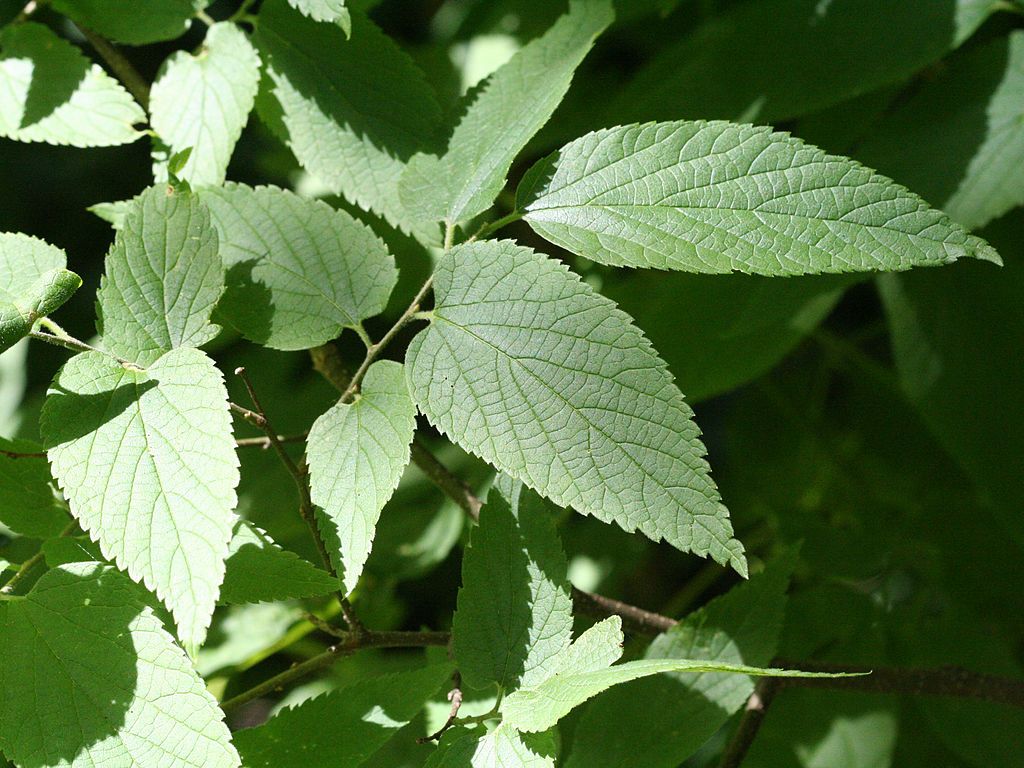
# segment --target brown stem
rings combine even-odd
[[[365,631],[349,633],[347,638],[329,648],[324,652],[285,671],[280,673],[236,696],[221,703],[222,710],[228,712],[248,702],[279,690],[292,683],[331,665],[340,657],[361,649],[440,646],[447,646],[451,636],[445,632],[383,632]]]
[[[247,447],[255,447],[265,449],[272,447],[272,442],[269,436],[264,437],[242,438],[236,440],[236,447],[240,448]],[[304,434],[296,435],[276,435],[277,442],[284,444],[289,443],[298,443],[303,442],[307,439],[308,435]]]
[[[88,42],[147,113],[149,106],[150,87],[146,81],[130,62],[113,44],[87,27],[79,26],[80,31]]]
[[[37,565],[45,559],[44,551],[41,548],[37,553],[27,560],[23,562],[19,568],[11,578],[0,590],[0,594],[9,595],[15,594],[15,590],[19,586],[21,582],[28,578]],[[58,535],[58,537],[64,537],[73,534],[78,528],[78,520],[72,520]]]
[[[756,685],[754,691],[749,698],[735,734],[727,745],[719,764],[719,768],[739,768],[754,742],[771,703],[780,687],[781,678],[761,678]]]
[[[267,438],[295,483],[300,499],[299,513],[308,526],[325,567],[334,577],[338,578],[327,548],[320,533],[310,493],[307,471],[293,460],[279,439],[276,431],[269,421],[245,368],[239,367],[235,371],[245,385],[256,411],[254,412],[232,403],[230,408],[247,420],[265,431]],[[344,592],[339,590],[337,594],[344,618],[350,629],[358,634],[366,631],[363,625],[356,616]]]
[[[452,676],[453,682],[453,686],[447,697],[451,704],[449,715],[445,723],[434,733],[428,736],[416,739],[418,743],[423,744],[439,740],[447,730],[453,726],[457,718],[463,699],[463,694],[461,690],[461,674],[457,671]]]
[[[0,455],[13,459],[34,458],[46,458],[47,454],[44,452],[20,452],[0,449]]]

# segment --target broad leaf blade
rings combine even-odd
[[[414,718],[429,698],[435,694],[452,672],[449,664],[436,664],[407,672],[378,676],[323,695],[281,712],[261,726],[236,732],[235,742],[247,768],[308,768],[310,755],[316,755],[316,765],[356,768],[381,747],[401,728]]]
[[[440,119],[440,109],[423,74],[397,45],[361,14],[354,14],[350,40],[339,26],[309,20],[282,0],[269,0],[261,7],[257,39],[273,88],[272,95],[280,107],[281,124],[288,135],[287,142],[302,166],[331,190],[407,229],[410,223],[399,202],[398,183],[408,159],[417,152],[431,147]]]
[[[685,659],[644,659],[611,666],[601,664],[615,656],[615,642],[622,643],[621,621],[615,616],[601,622],[578,639],[577,645],[598,628],[609,627],[608,631],[601,631],[601,640],[588,642],[585,651],[577,651],[568,655],[559,672],[537,685],[512,692],[502,700],[501,709],[503,722],[521,731],[538,732],[552,727],[571,710],[602,691],[619,684],[658,674],[673,672],[699,673],[720,672],[758,676],[803,677],[835,677],[848,675],[824,675],[808,672],[770,668],[763,668],[717,661]]]
[[[453,626],[452,653],[465,683],[477,689],[495,685],[505,691],[542,680],[552,672],[555,660],[569,647],[572,637],[572,607],[566,561],[552,517],[545,504],[518,481],[503,482],[491,490],[486,504],[481,509],[479,526],[474,529],[463,558],[462,581]]]
[[[679,549],[706,556],[745,572],[745,561],[703,457],[705,452],[690,411],[661,360],[626,315],[553,260],[506,241],[459,245],[439,264],[435,276],[436,305],[432,326],[413,340],[408,353],[408,375],[414,399],[432,423],[462,445],[557,503],[659,540],[663,538]]]
[[[474,99],[451,137],[447,153],[440,157],[420,155],[412,159],[401,186],[402,201],[411,214],[423,220],[455,223],[469,219],[485,211],[501,190],[513,161],[529,140],[549,119],[570,85],[574,71],[589,51],[596,37],[611,23],[613,16],[610,0],[571,0],[569,11],[543,36],[533,41],[518,52],[490,78]]]
[[[379,514],[396,488],[409,461],[411,443],[415,429],[416,409],[409,394],[402,365],[391,361],[380,361],[370,367],[363,381],[358,399],[352,404],[339,403],[317,419],[310,431],[307,447],[312,499],[316,505],[319,528],[346,592],[354,590],[369,555]]]
[[[155,593],[173,613],[180,639],[191,649],[201,645],[218,596],[234,520],[238,466],[223,379],[211,361],[196,349],[178,349],[167,353],[145,371],[125,366],[98,352],[86,352],[69,360],[55,377],[44,406],[40,425],[55,476],[70,503],[71,511],[107,557]]]
[[[0,233],[0,352],[5,351],[30,332],[36,320],[53,312],[69,299],[82,282],[78,275],[65,269],[66,257],[62,250],[30,236],[18,233]]]
[[[107,0],[52,0],[53,7],[76,22],[118,42],[138,45],[176,38],[185,33],[193,17],[208,4],[208,0],[132,0],[130,13],[118,3]]]
[[[231,23],[217,23],[209,28],[202,49],[195,55],[185,51],[176,52],[165,64],[152,89],[150,100],[151,124],[165,146],[167,156],[192,148],[185,166],[174,175],[196,186],[223,184],[232,152],[253,106],[260,78],[260,59],[241,28]],[[168,174],[164,162],[155,166],[156,181],[165,181]]]
[[[310,201],[274,187],[253,188],[231,182],[223,187],[203,190],[200,195],[212,214],[213,223],[219,234],[227,285],[217,313],[251,340],[276,349],[292,350],[312,348],[338,336],[341,331],[383,311],[397,279],[394,260],[381,240],[366,225],[320,201]]]
[[[70,43],[58,37],[46,27],[36,23],[24,23],[5,28],[0,38],[0,136],[26,142],[34,141],[81,147],[112,146],[134,142],[141,134],[134,126],[145,121],[145,114],[116,80],[82,54]]]
[[[42,447],[29,441],[0,439],[0,526],[23,536],[38,538],[47,538],[59,534],[69,521],[66,512],[56,497],[51,481],[50,469],[46,459],[33,456],[11,456],[4,452],[33,455],[42,451]]]
[[[748,700],[754,683],[743,675],[699,674],[663,674],[611,688],[590,703],[576,727],[567,768],[583,768],[598,764],[608,768],[628,768],[638,764],[650,768],[674,768],[695,752]],[[656,638],[644,653],[647,659],[684,658],[760,666],[767,664],[776,653],[786,602],[786,590],[795,559],[788,553],[770,564],[767,571],[736,587],[683,619],[677,626]]]
[[[76,563],[58,567],[43,576],[24,600],[0,603],[0,647],[4,648],[5,662],[0,668],[0,685],[5,693],[0,702],[0,744],[5,754],[21,766],[66,765],[76,768],[114,768],[143,765],[149,768],[178,768],[183,765],[200,765],[211,768],[234,768],[240,764],[219,708],[190,663],[150,609],[139,600],[137,588],[115,570],[97,563]]]
[[[99,324],[105,348],[114,354],[145,367],[167,351],[181,347],[197,347],[213,339],[220,328],[210,323],[210,316],[223,290],[224,272],[218,252],[217,234],[211,224],[209,212],[196,196],[182,189],[158,185],[147,190],[130,203],[123,228],[118,231],[106,259],[105,272],[98,295]]]
[[[239,521],[234,528],[227,557],[224,580],[220,590],[219,603],[229,605],[277,601],[322,596],[338,590],[338,580],[322,569],[316,567],[296,554],[277,545],[268,534],[250,523]]]
[[[771,275],[907,270],[912,267],[945,264],[967,256],[999,262],[993,249],[900,185],[849,159],[828,154],[797,139],[766,128],[720,122],[682,121],[617,127],[589,134],[571,143],[532,168],[519,187],[517,203],[531,227],[547,239],[578,254],[605,264],[711,273],[740,272]]]

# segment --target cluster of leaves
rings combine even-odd
[[[84,343],[49,318],[82,287],[63,250],[26,233],[0,233],[0,424],[30,412],[12,372],[23,366],[27,337],[75,352],[52,378],[35,424],[0,442],[0,526],[4,534],[0,604],[0,752],[16,766],[532,766],[675,765],[697,753],[750,697],[756,676],[811,677],[770,665],[780,646],[803,656],[850,643],[884,605],[898,636],[929,603],[893,596],[898,566],[846,562],[895,551],[874,541],[843,557],[843,514],[870,529],[859,487],[844,480],[804,481],[836,464],[830,441],[867,438],[865,452],[892,450],[891,436],[924,435],[907,453],[926,464],[937,454],[953,466],[930,493],[954,489],[976,513],[978,548],[995,549],[989,517],[1021,545],[1019,477],[1000,466],[1020,440],[999,430],[1005,396],[987,400],[965,385],[961,371],[986,368],[985,387],[1016,380],[1015,341],[993,363],[967,333],[1020,321],[1018,264],[948,267],[958,260],[1003,261],[977,229],[1024,205],[1024,34],[1009,2],[911,0],[880,9],[855,0],[726,2],[688,33],[657,40],[658,52],[611,98],[590,52],[601,35],[652,29],[651,13],[673,16],[675,3],[572,0],[559,16],[544,2],[479,4],[461,19],[478,46],[504,39],[512,48],[447,98],[425,54],[419,63],[369,17],[366,1],[276,0],[207,9],[204,0],[147,0],[129,14],[100,2],[53,0],[42,9],[0,6],[0,137],[92,149],[149,141],[150,185],[90,209],[115,227],[96,292],[96,338]],[[736,457],[725,469],[727,510],[688,401],[722,393],[763,374],[815,329],[864,273],[888,273],[878,280],[903,394],[888,369],[821,331],[829,355],[861,365],[848,379],[881,382],[913,426],[866,430],[867,392],[852,397],[851,422],[819,430],[772,424],[774,389],[760,389],[736,408]],[[387,633],[389,588],[437,570],[458,544],[470,480],[490,489],[468,539],[448,645],[361,673],[291,694],[270,718],[230,733],[221,706],[255,679],[249,669],[299,645],[317,628],[352,646],[438,645],[436,633]],[[611,570],[630,567],[631,554],[603,522],[716,563],[700,573],[755,575],[689,615],[622,663],[625,636],[616,612],[574,634],[573,583],[593,586],[598,552],[561,539],[590,523],[618,547]],[[225,180],[251,111],[305,173],[295,190]],[[824,626],[837,581],[867,600],[843,627],[784,625],[787,588],[798,566],[812,577],[796,614]],[[110,42],[142,47],[202,33],[198,48],[167,53],[150,87]],[[847,726],[883,754],[848,759],[849,766],[889,764],[888,710]],[[833,764],[841,724],[797,757],[802,765]],[[493,12],[520,4],[523,40],[497,34]],[[305,350],[341,395],[288,370]],[[947,747],[968,765],[1003,754],[987,744]],[[777,386],[815,401],[818,385],[799,370]],[[794,714],[773,738],[785,740],[831,704]],[[409,464],[419,455],[427,475],[454,498],[440,504]],[[934,501],[916,499],[898,525],[919,525]],[[865,39],[853,62],[831,55],[840,39]],[[970,306],[948,300],[960,274],[971,275]],[[772,557],[742,534],[773,528]],[[79,29],[108,63],[109,73],[75,44]],[[450,719],[441,694],[454,674],[460,684]],[[341,651],[317,646],[305,663],[317,668]],[[261,438],[236,438],[232,417],[261,429]],[[435,452],[466,469],[465,481],[446,472]],[[968,403],[979,423],[966,435],[959,422]],[[952,658],[909,652],[910,662],[941,664]],[[895,273],[940,265],[916,282]],[[298,440],[274,431],[285,421],[297,423]],[[437,744],[415,746],[414,737],[437,732]],[[873,465],[895,471],[900,452]],[[790,134],[750,123],[786,123]],[[949,710],[924,711],[941,725]],[[805,538],[805,554],[784,543]]]

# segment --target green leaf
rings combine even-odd
[[[462,736],[447,744],[442,744],[438,752],[427,764],[429,768],[554,768],[557,752],[555,740],[551,734],[521,734],[506,724],[501,724],[489,733],[481,736],[474,733]]]
[[[350,40],[339,26],[315,22],[289,7],[284,0],[268,0],[260,10],[257,38],[291,148],[302,166],[330,189],[364,208],[381,214],[393,224],[409,229],[409,223],[398,198],[398,182],[410,156],[431,146],[440,121],[440,109],[425,78],[409,58],[391,39],[361,14],[354,14]]]
[[[42,451],[42,447],[29,441],[0,439],[0,526],[23,536],[38,538],[45,538],[57,535],[69,522],[66,512],[54,493],[47,459],[33,456],[14,457],[5,453],[36,454]]]
[[[879,270],[896,271],[916,266],[946,264],[966,256],[999,262],[995,251],[908,190],[849,159],[835,156],[768,128],[719,122],[679,122],[618,127],[592,133],[572,142],[532,168],[519,186],[517,204],[532,228],[547,239],[575,253],[605,264],[711,273],[742,272],[767,275],[791,275]]]
[[[377,676],[328,693],[281,712],[262,726],[237,732],[233,738],[247,768],[305,768],[310,766],[310,757],[315,755],[315,764],[340,768],[356,768],[382,746],[401,728],[414,718],[450,675],[452,670],[449,664],[436,664],[406,672]]]
[[[176,38],[185,33],[194,15],[208,4],[208,0],[132,0],[132,8],[128,13],[119,3],[108,0],[52,0],[53,7],[76,22],[118,42],[139,45]]]
[[[335,23],[341,27],[348,36],[351,32],[351,19],[349,11],[346,7],[346,0],[288,0],[290,5],[305,15],[317,21]]]
[[[151,123],[161,140],[168,155],[192,149],[188,158],[174,175],[195,187],[223,184],[232,152],[252,109],[260,79],[260,61],[256,51],[240,28],[230,23],[216,23],[209,28],[202,49],[194,55],[186,51],[177,51],[167,60],[153,85],[150,100]],[[168,170],[158,162],[154,170],[157,182],[166,180]]]
[[[677,42],[663,48],[617,95],[610,111],[615,122],[692,118],[716,118],[776,123],[906,79],[966,40],[1000,2],[996,0],[904,0],[887,4],[863,0],[751,0],[732,4],[726,12],[718,13]]]
[[[571,0],[569,10],[546,34],[527,45],[491,76],[470,105],[451,137],[447,153],[442,156],[418,155],[411,161],[400,188],[402,201],[410,213],[419,219],[455,223],[469,219],[485,211],[501,190],[513,161],[529,140],[549,119],[570,85],[574,71],[589,51],[595,39],[611,22],[614,16],[609,0]]]
[[[6,660],[0,668],[0,685],[5,693],[0,702],[0,747],[18,766],[72,766],[76,768],[119,768],[123,766],[178,768],[183,765],[201,765],[208,768],[234,768],[240,764],[219,708],[188,660],[152,612],[138,598],[137,588],[114,569],[95,563],[66,564],[43,575],[26,599],[0,603],[0,643]]]
[[[221,244],[221,254],[227,273],[227,288],[219,306],[218,314],[251,340],[279,350],[309,349],[337,337],[343,330],[383,311],[398,277],[394,261],[383,242],[365,225],[320,201],[310,201],[274,187],[253,188],[231,182],[224,187],[205,189],[199,194],[210,210]]]
[[[503,482],[493,489],[480,514],[480,524],[473,531],[462,562],[462,585],[453,622],[453,655],[465,683],[476,689],[497,684],[501,690],[510,690],[542,680],[550,674],[555,659],[569,647],[572,637],[572,607],[566,561],[553,519],[545,503],[518,481]]]
[[[77,48],[38,23],[24,23],[5,28],[0,38],[0,136],[21,141],[88,147],[111,146],[134,142],[141,134],[134,126],[145,121],[145,113],[115,79],[80,53]]]
[[[303,611],[298,604],[270,602],[232,606],[219,613],[206,643],[196,657],[196,669],[205,679],[222,670],[238,667],[249,668],[253,661],[264,657],[268,649],[273,649],[287,634],[290,628],[303,618]]]
[[[53,312],[66,302],[82,283],[80,276],[65,269],[66,257],[62,250],[36,238],[19,233],[0,233],[0,352],[5,351],[29,333],[37,320]]]
[[[240,521],[234,524],[223,583],[220,588],[219,603],[227,605],[276,601],[321,596],[337,591],[339,587],[337,579],[294,553],[277,545],[266,532],[248,522]]]
[[[317,419],[310,431],[307,446],[312,501],[317,505],[318,526],[346,592],[354,590],[369,555],[379,514],[397,487],[410,456],[410,445],[414,435],[416,409],[409,395],[402,364],[391,361],[379,361],[369,368],[363,380],[360,394],[352,404],[339,403]]]
[[[220,328],[210,323],[210,316],[223,290],[224,272],[218,252],[217,233],[211,225],[209,212],[196,196],[183,189],[159,185],[147,190],[129,204],[123,228],[118,231],[105,262],[105,273],[97,296],[98,324],[106,350],[145,367],[167,351],[182,347],[197,347],[213,339]]]
[[[554,673],[538,685],[518,689],[504,698],[500,709],[503,722],[521,731],[538,732],[552,727],[575,707],[612,686],[654,675],[670,672],[704,673],[709,672],[724,672],[756,676],[800,677],[835,677],[848,675],[825,675],[799,671],[756,667],[716,661],[687,659],[644,659],[611,666],[621,655],[623,638],[620,617],[612,616],[583,633],[562,657]]]
[[[979,227],[1024,203],[1024,175],[1018,172],[1024,162],[1024,31],[1019,30],[1009,35],[1005,75],[992,96],[987,109],[988,124],[985,139],[973,157],[956,191],[946,203],[945,208],[953,218],[970,228]]]
[[[692,413],[663,364],[630,318],[555,261],[504,240],[459,245],[439,263],[435,277],[436,306],[431,327],[416,337],[409,348],[407,371],[414,399],[431,422],[458,443],[559,504],[669,543],[681,550],[712,557],[744,574],[746,566],[742,546],[733,536],[727,512],[712,481]]]
[[[590,703],[575,729],[567,768],[582,768],[599,764],[605,768],[630,768],[639,764],[649,768],[674,768],[695,752],[749,699],[754,683],[746,676],[722,674],[667,674],[626,683],[609,690]],[[770,662],[776,652],[786,606],[786,591],[795,560],[790,552],[774,560],[767,570],[687,616],[674,628],[656,637],[643,655],[648,659],[694,659],[761,666]]]
[[[226,391],[221,374],[201,351],[179,348],[165,354],[145,371],[121,364],[99,352],[87,352],[70,359],[57,374],[42,411],[40,426],[54,473],[83,529],[99,544],[104,555],[156,594],[173,613],[180,639],[191,649],[201,645],[217,599],[234,522],[235,490],[239,478]]]

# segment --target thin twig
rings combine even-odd
[[[87,27],[79,26],[79,30],[94,49],[106,63],[117,77],[143,108],[147,113],[149,109],[150,86],[127,58],[110,42]]]
[[[361,633],[354,632],[341,642],[333,645],[324,652],[285,671],[280,673],[236,696],[221,703],[221,709],[227,712],[253,700],[282,689],[286,686],[316,672],[332,665],[338,658],[358,650],[370,648],[388,648],[442,646],[447,646],[451,638],[448,632],[380,632],[366,631]]]
[[[780,687],[781,678],[766,678],[759,679],[747,703],[739,724],[735,733],[727,745],[719,764],[719,768],[739,768],[754,742],[771,703]]]
[[[272,442],[269,436],[264,437],[242,438],[236,439],[236,447],[240,448],[249,447],[255,447],[265,449],[272,447]],[[283,444],[304,442],[308,436],[307,434],[298,434],[294,435],[277,435],[276,438],[278,442]]]
[[[0,455],[13,459],[22,459],[33,458],[37,459],[41,458],[45,459],[48,455],[44,452],[20,452],[0,449]]]
[[[454,501],[474,520],[478,519],[482,502],[465,482],[445,467],[432,453],[421,436],[417,433],[411,446],[411,459],[435,485]]]
[[[27,560],[23,562],[14,575],[0,590],[0,594],[7,595],[13,595],[19,584],[27,578],[38,564],[44,560],[45,556],[44,552],[41,548],[37,553]],[[72,520],[58,535],[58,537],[64,537],[70,535],[78,529],[78,520]]]
[[[463,699],[463,694],[461,690],[461,674],[456,670],[453,674],[453,687],[449,692],[447,697],[451,704],[449,715],[445,723],[434,733],[428,736],[418,738],[417,743],[424,744],[433,741],[439,741],[445,732],[455,724]]]
[[[420,306],[432,286],[433,274],[423,284],[409,306],[382,338],[379,342],[372,344],[368,346],[366,356],[342,393],[340,401],[344,403],[350,402],[358,390],[362,380],[370,366],[380,354],[409,322],[413,320],[420,310]]]
[[[326,545],[320,533],[309,488],[308,475],[304,464],[300,467],[287,452],[270,422],[244,367],[239,367],[234,372],[242,379],[256,412],[231,403],[231,409],[243,416],[246,420],[264,430],[267,438],[294,482],[300,498],[299,512],[309,529],[325,567],[336,579],[338,576]],[[344,592],[339,589],[337,595],[345,621],[353,632],[364,633],[366,629],[356,616]]]

